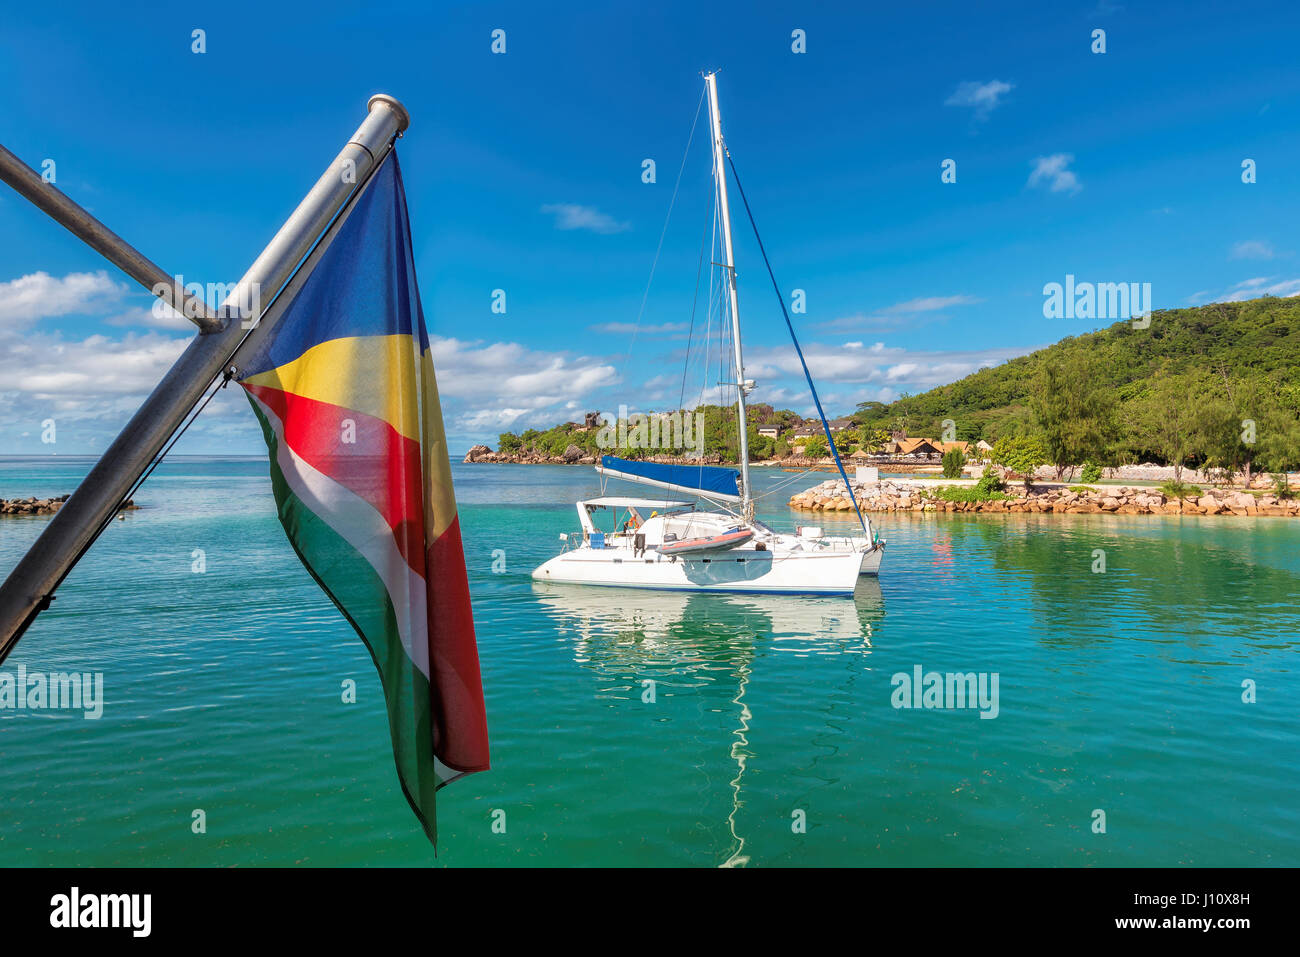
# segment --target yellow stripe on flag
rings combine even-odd
[[[424,434],[422,443],[427,500],[425,514],[426,540],[431,543],[441,536],[455,518],[457,513],[450,464],[431,351],[427,351],[421,356],[422,378],[422,397],[424,409]]]
[[[420,386],[415,380],[420,359],[416,342],[410,335],[390,335],[337,338],[319,343],[291,362],[244,380],[247,384],[267,386],[383,419],[404,437],[419,442],[421,435],[420,415],[416,399]],[[450,489],[450,474],[446,482]]]

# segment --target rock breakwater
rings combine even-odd
[[[1092,513],[1145,514],[1300,516],[1300,498],[1282,499],[1272,493],[1255,494],[1233,489],[1212,489],[1180,498],[1166,496],[1157,488],[1125,486],[1090,488],[1039,485],[1030,489],[1014,485],[1007,487],[1004,498],[973,502],[949,501],[937,494],[939,487],[885,481],[869,485],[854,484],[854,493],[863,510],[875,512],[915,511],[1084,514]],[[842,481],[826,481],[790,498],[789,507],[799,510],[823,512],[852,512],[853,506]]]

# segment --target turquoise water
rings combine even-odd
[[[377,677],[364,649],[293,556],[276,519],[263,460],[182,459],[164,464],[136,498],[145,507],[112,524],[2,670],[104,672],[106,706],[98,722],[67,712],[0,711],[0,865],[1083,865],[1300,865],[1300,817],[1296,797],[1300,524],[1277,519],[937,514],[880,517],[889,544],[883,576],[852,599],[680,595],[534,586],[528,575],[577,524],[572,502],[597,490],[589,468],[456,465],[492,741],[494,770],[457,782],[439,796],[440,853],[435,860],[397,787]],[[998,673],[998,717],[982,720],[976,710],[893,708],[893,674],[924,671]],[[0,460],[0,497],[57,495],[75,488],[88,459]],[[0,520],[0,572],[6,573],[47,520]],[[769,497],[761,516],[781,527],[808,520],[784,508],[788,494],[827,477],[812,474]],[[761,489],[795,477],[761,470]],[[357,704],[341,701],[344,680],[357,681]],[[191,833],[194,809],[206,813],[206,834]],[[1242,703],[1242,681],[1255,682],[1257,703]],[[1106,833],[1092,833],[1095,808],[1106,812]],[[1094,549],[1105,550],[1106,572],[1094,574]],[[194,549],[205,551],[206,571],[192,572]]]

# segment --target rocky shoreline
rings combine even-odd
[[[1300,517],[1300,498],[1280,499],[1273,493],[1253,494],[1235,489],[1211,489],[1179,499],[1167,497],[1157,488],[1107,487],[1082,489],[1063,486],[1036,486],[1026,490],[1022,484],[1007,486],[1004,499],[968,502],[948,501],[935,495],[938,487],[886,482],[869,484],[854,483],[853,489],[862,510],[875,512],[924,511],[961,512],[1090,514],[1172,514]],[[843,482],[834,480],[822,483],[792,497],[788,505],[795,510],[825,512],[850,512],[854,509]]]
[[[519,453],[506,453],[494,452],[486,445],[474,445],[463,458],[463,463],[532,464],[594,464],[596,460],[589,456],[576,446],[569,446],[563,456],[547,456],[537,452]]]
[[[0,500],[0,515],[31,515],[48,514],[58,511],[69,496],[65,495],[56,498],[42,499],[31,497],[24,499]]]
[[[40,515],[51,514],[58,511],[70,496],[66,494],[55,498],[39,499],[33,496],[25,499],[0,499],[0,515]],[[132,500],[128,500],[118,511],[132,510],[140,508]]]

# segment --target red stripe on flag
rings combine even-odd
[[[404,437],[382,419],[271,387],[245,384],[245,388],[270,409],[284,426],[283,440],[291,450],[317,470],[336,481],[376,508],[393,531],[399,550],[411,569],[427,579],[425,562],[421,451],[418,442]]]
[[[432,740],[435,753],[443,764],[454,770],[465,772],[483,771],[489,768],[488,734],[469,588],[459,521],[457,516],[443,534],[428,546],[427,556],[429,661],[432,702]]]

